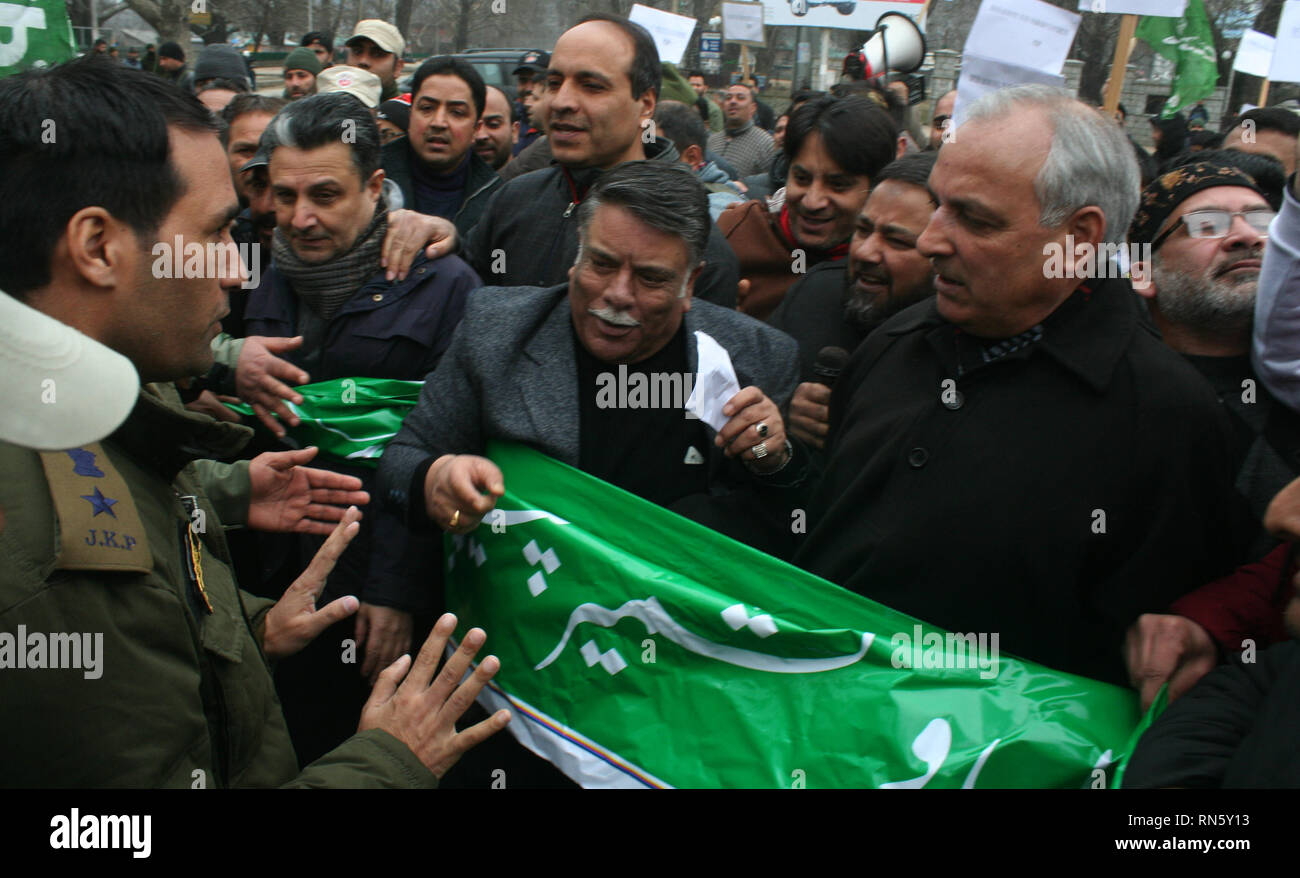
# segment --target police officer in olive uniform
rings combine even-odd
[[[206,372],[228,289],[241,281],[237,268],[212,277],[159,279],[150,273],[152,242],[219,240],[227,244],[236,203],[228,174],[212,173],[222,159],[214,122],[197,100],[146,74],[88,58],[0,81],[0,125],[11,134],[0,147],[0,222],[7,231],[0,244],[0,336],[6,405],[0,450],[0,703],[5,704],[5,747],[0,750],[0,786],[353,786],[430,787],[469,748],[506,725],[505,711],[462,733],[454,731],[459,697],[473,698],[499,665],[491,656],[447,701],[485,636],[474,628],[435,682],[434,672],[455,620],[444,616],[414,662],[403,656],[381,675],[354,737],[299,772],[268,667],[356,608],[355,597],[313,607],[329,569],[356,530],[357,510],[322,512],[322,504],[353,501],[354,491],[315,487],[300,467],[254,461],[226,467],[203,459],[235,454],[252,431],[184,409],[170,380]],[[268,511],[273,525],[300,530],[309,519],[342,518],[320,555],[278,603],[239,590],[231,569],[223,528]],[[16,193],[34,177],[61,194],[62,204],[81,205],[70,214],[52,218],[18,214],[30,201]],[[90,189],[68,170],[91,160],[104,172]],[[135,372],[121,370],[121,357],[96,359],[94,339],[124,356]],[[53,119],[58,139],[43,142],[34,118]],[[160,185],[171,199],[123,198]]]
[[[193,461],[199,455],[224,456],[242,444],[244,429],[183,410],[173,389],[162,384],[146,387],[127,421],[105,440],[62,451],[38,452],[0,443],[0,501],[9,514],[0,544],[8,569],[0,577],[0,631],[14,636],[10,656],[0,635],[0,691],[14,736],[1,759],[6,786],[273,786],[292,780],[299,771],[260,643],[273,601],[242,593],[233,579],[221,519]],[[296,782],[307,785],[433,785],[434,778],[407,746],[380,729],[370,729],[311,766]],[[235,477],[212,481],[228,503],[247,502],[247,464]]]

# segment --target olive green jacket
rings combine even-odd
[[[363,731],[300,773],[261,644],[265,615],[274,602],[241,591],[234,580],[222,522],[193,461],[237,452],[252,431],[184,410],[170,384],[145,387],[131,416],[110,438],[71,451],[42,454],[0,442],[0,506],[5,514],[0,546],[0,693],[5,719],[4,747],[0,749],[0,785],[14,787],[434,787],[435,778],[405,745],[382,730]],[[206,466],[207,479],[228,509],[247,508],[247,467]],[[203,589],[198,589],[190,539],[199,555]]]
[[[725,130],[725,121],[722,110],[716,102],[706,96],[707,110],[709,117],[707,125],[711,133],[719,133]]]

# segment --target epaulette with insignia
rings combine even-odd
[[[116,470],[98,442],[59,452],[40,452],[41,458],[60,526],[61,548],[55,568],[64,569],[136,572],[149,572],[153,566],[153,559],[144,527],[125,480]]]

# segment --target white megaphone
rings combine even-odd
[[[901,73],[910,73],[920,68],[924,61],[926,50],[924,35],[915,23],[908,16],[895,12],[886,12],[878,18],[876,33],[863,45],[862,52],[865,63],[865,77],[870,78],[890,72]]]

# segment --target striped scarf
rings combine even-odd
[[[387,230],[388,208],[381,198],[377,205],[373,219],[347,252],[323,263],[309,264],[298,258],[281,230],[277,228],[274,235],[272,251],[276,269],[286,277],[297,297],[322,319],[329,320],[366,281],[380,270],[380,259],[382,244]]]
[[[1017,335],[982,348],[981,355],[984,362],[989,363],[1006,356],[1041,340],[1043,333],[1043,326],[1039,324]]]
[[[1037,324],[1030,329],[1009,338],[991,342],[981,341],[958,332],[958,353],[957,376],[962,377],[973,368],[995,362],[1006,357],[1015,352],[1038,343],[1042,340],[1044,331],[1042,324]],[[978,352],[980,363],[973,363],[971,354]]]

